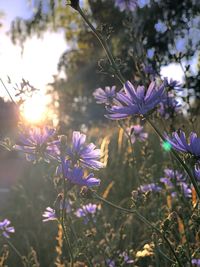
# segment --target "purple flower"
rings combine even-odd
[[[99,186],[100,182],[100,180],[96,178],[95,178],[93,173],[91,173],[85,177],[84,176],[84,172],[82,168],[78,167],[71,167],[71,165],[70,161],[66,160],[62,160],[62,169],[64,176],[71,184],[75,184],[81,186],[93,187],[94,186]]]
[[[177,181],[180,181],[181,182],[186,180],[185,176],[181,173],[176,170],[172,170],[172,169],[167,168],[164,170],[165,176],[166,177],[170,179],[173,179]]]
[[[4,220],[0,222],[0,230],[2,233],[2,234],[5,238],[9,238],[10,237],[9,235],[10,233],[14,233],[15,231],[14,227],[10,226],[11,223],[8,219],[4,219]]]
[[[183,182],[182,182],[180,183],[179,184],[179,185],[181,189],[181,190],[183,193],[185,197],[191,198],[192,196],[192,191],[190,187],[187,183]]]
[[[48,142],[50,138],[52,138],[53,137],[55,133],[55,129],[53,129],[46,127],[41,128],[37,127],[33,128],[31,128],[28,133],[26,133],[20,134],[19,139],[19,144],[14,146],[14,149],[24,152],[26,155],[27,160],[32,161],[33,161],[42,157],[43,157],[48,161],[51,156],[56,156],[58,153],[58,149],[55,142]]]
[[[186,177],[182,174],[179,172],[175,170],[176,171],[169,169],[164,169],[165,177],[160,178],[160,182],[164,183],[167,188],[174,191],[175,185],[178,186],[183,193],[184,196],[187,197],[191,198],[192,191],[190,186],[187,184]],[[177,194],[173,191],[171,192],[172,196],[175,196]]]
[[[155,26],[156,31],[162,33],[166,32],[167,28],[166,24],[163,22],[159,20],[155,25],[154,28]]]
[[[195,165],[194,171],[196,179],[198,180],[199,183],[200,181],[200,167],[197,165]]]
[[[186,153],[189,153],[194,156],[198,158],[200,157],[200,138],[198,138],[196,133],[192,132],[190,133],[189,138],[189,143],[188,143],[184,132],[180,130],[179,133],[177,132],[172,133],[172,137],[171,138],[167,136],[166,137],[167,140],[175,150]]]
[[[57,218],[55,210],[49,207],[48,206],[42,216],[44,217],[43,222],[52,221],[53,220],[57,220]]]
[[[192,259],[192,265],[198,267],[200,267],[200,259]]]
[[[118,7],[121,12],[126,11],[134,11],[135,9],[138,5],[137,0],[115,0],[115,6]]]
[[[138,186],[138,191],[141,191],[139,192],[145,193],[150,191],[151,192],[159,192],[163,189],[162,188],[154,183],[150,183],[152,184],[146,184],[139,187]]]
[[[117,99],[119,103],[117,103],[110,108],[107,108],[108,112],[110,112],[110,114],[106,115],[107,118],[115,120],[123,119],[134,115],[143,115],[155,108],[162,100],[164,93],[165,88],[163,83],[160,87],[156,86],[155,82],[151,82],[146,92],[144,86],[139,86],[135,89],[133,85],[128,81],[129,82],[126,82],[124,87],[124,91],[120,91],[117,95],[116,99]]]
[[[84,219],[84,223],[87,224],[89,221],[91,217],[95,223],[95,219],[94,217],[97,210],[97,205],[95,204],[90,203],[88,204],[81,207],[83,208],[78,209],[75,213],[75,214],[78,218],[82,218]]]
[[[115,86],[109,87],[108,86],[104,88],[106,89],[104,90],[101,88],[96,89],[93,94],[94,98],[98,101],[95,101],[99,104],[102,104],[111,105],[113,102],[115,98],[116,94],[115,90],[116,88]]]
[[[115,261],[110,259],[106,259],[106,263],[108,267],[116,267]]]
[[[64,207],[64,210],[67,212],[65,213],[70,213],[72,210],[72,202],[70,200],[66,199],[65,198],[64,204],[62,199],[60,202],[60,209],[61,211]]]
[[[96,146],[92,143],[88,144],[85,144],[86,139],[86,135],[76,131],[73,132],[72,143],[72,147],[67,149],[67,154],[69,158],[72,162],[74,164],[80,163],[82,166],[98,170],[98,169],[103,167],[103,162],[102,164],[99,160],[101,155],[101,153],[100,149],[96,149]]]
[[[92,217],[94,220],[94,216],[97,210],[97,205],[95,204],[90,203],[86,205],[81,206],[83,207],[81,208],[79,208],[75,213],[75,215],[79,218],[83,217],[84,218],[84,222],[87,223],[89,222],[89,218]]]
[[[138,124],[139,125],[134,125],[129,128],[128,127],[128,131],[131,136],[131,142],[134,143],[135,143],[136,139],[142,142],[146,141],[146,140],[148,137],[148,133],[147,133],[143,131],[144,127]]]
[[[130,264],[134,263],[134,259],[133,261],[128,255],[127,252],[123,251],[125,252],[122,252],[119,256],[123,257],[123,259],[124,263],[129,264]]]
[[[183,90],[182,85],[180,82],[172,79],[168,80],[168,79],[166,76],[164,79],[165,86],[171,88],[169,89],[173,89],[177,91],[181,91]]]
[[[168,92],[168,94],[164,97],[162,101],[159,105],[158,111],[163,118],[167,119],[172,115],[175,113],[179,112],[180,110],[181,105],[179,103],[175,98],[173,94]]]

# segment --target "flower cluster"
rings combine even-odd
[[[16,150],[24,152],[26,155],[28,160],[34,160],[41,158],[45,159],[47,161],[53,160],[58,162],[57,174],[61,174],[71,185],[87,186],[89,187],[96,186],[100,184],[100,180],[94,177],[94,173],[90,173],[85,176],[85,172],[86,168],[97,170],[103,167],[103,164],[99,160],[101,155],[100,149],[96,149],[96,146],[92,143],[86,145],[86,135],[76,131],[73,132],[72,140],[72,144],[67,144],[63,146],[62,140],[60,139],[49,142],[49,141],[55,134],[55,130],[47,127],[40,128],[36,128],[32,129],[26,134],[21,134],[19,138],[19,144],[15,145],[14,147]]]
[[[167,189],[171,191],[171,195],[174,196],[176,195],[176,192],[173,190],[177,187],[179,187],[185,197],[191,198],[192,191],[190,186],[187,182],[186,177],[181,173],[175,170],[169,169],[165,169],[164,172],[165,176],[160,178],[160,182],[161,182],[165,185]]]
[[[9,238],[10,237],[9,235],[10,233],[14,233],[15,231],[14,227],[9,225],[12,223],[7,219],[4,219],[4,220],[0,222],[0,230],[2,234],[5,238]]]
[[[162,189],[160,186],[154,183],[150,183],[152,184],[147,184],[139,186],[137,190],[139,190],[137,191],[143,193],[150,192],[160,192]]]
[[[106,108],[108,109],[106,110],[110,113],[105,116],[110,119],[117,120],[123,119],[131,116],[138,115],[144,115],[153,110],[161,101],[164,95],[165,89],[164,84],[163,84],[158,87],[155,82],[151,82],[147,90],[146,91],[144,86],[138,86],[136,89],[133,85],[133,84],[129,82],[129,81],[125,83],[124,89],[117,93],[116,97],[117,101],[117,103],[111,107]]]
[[[100,180],[94,177],[94,173],[91,173],[86,176],[84,174],[84,168],[87,168],[97,170],[103,167],[103,164],[99,161],[100,157],[100,150],[95,148],[97,147],[92,143],[86,145],[86,135],[75,131],[72,137],[72,146],[66,146],[66,150],[64,151],[64,155],[61,156],[61,164],[59,167],[60,170],[65,179],[72,184],[76,184],[80,186],[85,186],[89,187],[96,186],[100,184]]]
[[[124,85],[123,89],[116,93],[115,91],[115,87],[109,88],[111,87],[106,87],[104,91],[102,88],[97,88],[93,94],[95,98],[99,104],[105,104],[107,110],[109,114],[105,115],[108,118],[114,120],[118,120],[127,118],[131,116],[138,115],[144,115],[151,111],[160,103],[166,99],[165,89],[165,85],[164,81],[159,87],[154,81],[152,81],[146,91],[145,86],[138,86],[136,89],[131,82],[127,81]]]
[[[96,204],[88,203],[90,204],[84,205],[75,212],[75,214],[78,218],[82,218],[84,219],[84,223],[87,224],[91,218],[95,223],[95,215],[97,211],[98,208]]]

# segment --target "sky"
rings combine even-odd
[[[25,41],[23,55],[22,52],[21,47],[12,44],[8,32],[10,28],[10,24],[16,17],[29,18],[33,11],[31,6],[27,0],[0,0],[0,11],[4,11],[4,17],[0,20],[3,25],[0,29],[0,76],[5,83],[8,75],[12,81],[19,83],[22,77],[28,81],[43,92],[46,84],[52,81],[52,76],[57,73],[57,64],[62,53],[68,48],[62,31],[56,33],[50,32],[45,33],[42,39],[39,39],[35,36]],[[5,89],[0,84],[0,96],[5,96]]]

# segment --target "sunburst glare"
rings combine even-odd
[[[33,97],[26,100],[25,101],[21,107],[21,112],[23,117],[27,122],[36,124],[41,122],[45,120],[47,117],[48,110],[47,109],[47,100],[45,96],[46,95],[34,95]]]

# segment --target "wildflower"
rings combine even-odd
[[[164,183],[166,187],[172,191],[171,194],[173,196],[174,196],[177,194],[173,191],[175,187],[175,185],[179,187],[185,197],[191,198],[192,191],[190,186],[188,184],[184,175],[179,172],[175,170],[167,169],[164,170],[165,176],[165,177],[160,178],[160,182]]]
[[[97,209],[97,205],[95,204],[90,203],[88,204],[81,207],[83,208],[78,209],[75,214],[76,214],[76,216],[80,218],[83,217],[84,217],[90,214],[90,215],[94,215],[96,213]]]
[[[91,173],[85,177],[84,176],[84,172],[82,168],[78,167],[73,167],[69,166],[71,165],[69,161],[67,160],[63,160],[62,163],[62,169],[64,176],[70,183],[75,184],[81,186],[85,186],[90,187],[97,186],[100,184],[100,180],[96,178],[95,178],[93,173]]]
[[[67,149],[67,155],[74,165],[75,164],[79,163],[85,167],[98,170],[98,169],[103,167],[103,163],[102,163],[99,161],[100,157],[100,149],[96,149],[96,146],[92,143],[88,144],[85,144],[86,139],[86,135],[76,131],[73,132],[72,143],[72,147]]]
[[[64,207],[64,211],[65,209],[66,213],[70,213],[72,210],[72,202],[70,200],[66,199],[65,200],[63,204],[63,200],[61,199],[59,207],[61,211]]]
[[[146,74],[153,75],[153,78],[156,74],[156,72],[151,65],[145,65],[144,64],[143,69]]]
[[[127,264],[131,264],[134,263],[134,259],[133,261],[128,255],[127,252],[123,251],[125,252],[123,252],[120,254],[118,255],[122,257],[123,257],[123,262]]]
[[[159,105],[158,111],[160,115],[166,119],[167,119],[172,115],[175,113],[179,112],[180,110],[181,105],[179,103],[175,98],[173,94],[168,92],[168,94],[164,97],[162,101]]]
[[[192,265],[198,267],[200,267],[200,259],[192,259]]]
[[[116,267],[115,261],[110,259],[106,259],[106,263],[108,267]]]
[[[126,11],[134,11],[137,6],[138,5],[137,0],[115,0],[115,6],[118,7],[121,12]]]
[[[97,210],[97,205],[95,204],[90,203],[86,205],[81,206],[83,207],[81,208],[79,208],[75,213],[78,218],[84,217],[82,218],[84,218],[84,222],[87,223],[89,222],[89,218],[92,217],[94,220],[94,216]]]
[[[152,184],[146,184],[139,187],[138,186],[138,191],[142,192],[143,193],[150,192],[148,191],[155,192],[159,192],[163,189],[162,188],[154,183],[150,183]]]
[[[93,94],[94,98],[98,101],[95,101],[99,104],[104,104],[108,105],[112,104],[115,98],[116,94],[115,90],[116,88],[115,86],[109,87],[108,86],[104,88],[106,89],[104,90],[101,88],[96,89]]]
[[[169,81],[167,77],[165,77],[164,80],[165,86],[171,88],[169,89],[173,89],[177,91],[181,91],[183,90],[182,87],[181,83],[178,81],[171,79]]]
[[[196,179],[200,182],[200,167],[196,165],[195,166],[195,167],[194,171]]]
[[[136,139],[142,142],[144,142],[148,137],[148,133],[144,132],[143,129],[144,127],[138,124],[136,125],[134,125],[129,128],[128,131],[130,133],[131,137],[131,142],[134,143],[135,143]]]
[[[4,220],[0,222],[0,230],[2,233],[2,234],[5,238],[9,238],[10,237],[9,235],[10,233],[14,233],[15,231],[14,227],[10,226],[11,223],[8,219],[4,219]]]
[[[178,132],[173,132],[171,138],[167,136],[166,137],[167,140],[172,146],[175,150],[186,153],[189,153],[194,156],[198,158],[200,158],[200,138],[198,138],[196,133],[192,132],[190,133],[189,138],[189,143],[187,143],[187,140],[184,132],[180,130],[178,134]]]
[[[167,28],[166,24],[163,22],[159,20],[155,25],[154,28],[155,26],[156,31],[162,33],[166,32]]]
[[[191,198],[192,194],[192,191],[190,187],[187,183],[183,182],[179,183],[179,185],[181,189],[181,191],[182,191],[184,196],[190,198]]]
[[[114,104],[111,108],[107,108],[108,112],[112,113],[105,116],[107,117],[107,118],[115,120],[123,119],[134,115],[143,115],[155,108],[161,101],[164,94],[164,84],[163,84],[159,87],[156,86],[155,82],[151,82],[146,92],[145,91],[145,87],[143,86],[139,86],[135,89],[133,85],[132,85],[129,81],[125,83],[124,89],[125,90],[118,93],[116,99],[120,102],[115,105]]]
[[[43,222],[52,221],[53,220],[57,220],[57,218],[55,210],[49,207],[47,207],[45,212],[44,212],[42,216],[44,217]]]
[[[56,156],[58,154],[58,150],[55,142],[50,142],[49,144],[49,139],[53,137],[55,133],[55,129],[53,129],[46,127],[41,128],[37,127],[33,128],[31,128],[28,133],[29,134],[20,134],[19,139],[19,145],[15,145],[13,149],[24,152],[26,155],[27,160],[32,161],[33,161],[41,157],[43,157],[48,161],[49,158],[52,154],[52,156]]]

